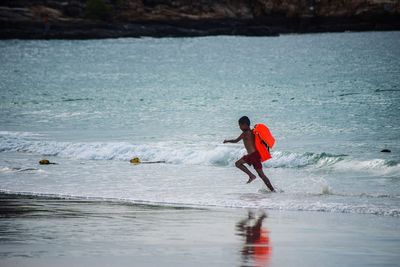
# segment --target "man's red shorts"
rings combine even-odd
[[[258,151],[256,151],[252,153],[244,156],[242,158],[245,162],[246,163],[253,166],[256,170],[258,169],[262,169],[261,159],[260,155]]]

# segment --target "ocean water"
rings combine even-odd
[[[286,35],[275,38],[253,37],[219,37],[159,39],[148,38],[77,41],[43,41],[9,40],[0,42],[0,191],[19,194],[96,199],[168,206],[252,208],[271,210],[317,211],[339,213],[375,214],[379,216],[400,217],[400,32],[368,32],[303,35]],[[240,133],[236,120],[243,115],[248,115],[253,123],[266,123],[277,140],[272,159],[263,164],[265,172],[280,193],[270,194],[259,178],[246,186],[247,177],[233,165],[245,152],[242,144],[222,144],[223,139],[237,137]],[[143,161],[165,161],[165,163],[132,165],[128,160],[137,156]],[[43,157],[59,164],[44,166],[37,164]],[[392,153],[380,153],[386,147]]]

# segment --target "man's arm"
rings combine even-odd
[[[241,134],[238,138],[230,140],[226,140],[226,139],[222,142],[224,143],[236,143],[243,139],[243,134]]]

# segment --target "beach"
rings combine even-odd
[[[0,225],[1,233],[0,262],[2,266],[127,266],[153,266],[161,264],[165,266],[319,266],[398,266],[399,257],[397,244],[400,240],[398,219],[367,215],[344,214],[340,216],[330,213],[308,212],[269,211],[253,209],[202,209],[141,205],[124,202],[23,196],[2,193],[0,203],[1,214]],[[264,237],[261,241],[255,237],[260,231]],[[256,223],[264,215],[259,228]]]
[[[0,40],[0,212],[0,266],[243,266],[398,266],[400,203],[400,87],[398,75],[400,71],[400,32],[337,33],[293,35],[282,35],[276,38],[260,37],[218,36],[195,38],[123,38],[99,40]],[[276,140],[271,159],[261,165],[278,193],[270,193],[260,178],[246,185],[248,177],[235,167],[235,162],[247,153],[242,144],[223,144],[223,140],[237,138],[241,133],[237,119],[245,115],[251,119],[251,127],[258,123],[266,123]],[[140,165],[129,162],[136,157],[140,159]],[[55,164],[41,165],[41,159]]]

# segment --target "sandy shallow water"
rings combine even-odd
[[[398,218],[370,215],[309,212],[270,211],[250,209],[206,208],[202,209],[131,204],[122,202],[25,196],[1,193],[0,198],[0,227],[1,231],[0,262],[1,266],[138,266],[238,266],[397,266],[400,259],[398,252],[400,237]]]

